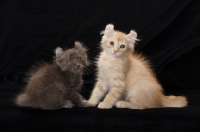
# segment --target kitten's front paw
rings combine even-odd
[[[85,99],[84,101],[83,99],[82,104],[80,107],[88,107],[88,103]]]
[[[96,103],[93,102],[89,100],[87,102],[87,107],[92,107],[96,106]]]
[[[112,108],[112,105],[110,104],[106,104],[108,103],[101,102],[100,104],[99,102],[98,108],[103,109],[108,109]]]
[[[71,103],[71,101],[66,100],[64,103],[63,108],[71,108],[75,106],[73,105],[75,104]]]

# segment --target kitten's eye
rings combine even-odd
[[[77,59],[80,61],[83,59],[80,57]]]
[[[121,49],[125,48],[125,45],[121,44],[123,45],[120,45],[120,48],[123,48]]]
[[[113,43],[115,42],[111,41],[108,43],[113,46],[115,44]]]
[[[71,59],[68,63],[69,63],[70,65],[74,63],[73,62]]]

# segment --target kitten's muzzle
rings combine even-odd
[[[74,67],[77,69],[81,69],[83,66],[79,64],[78,64]]]
[[[113,52],[115,55],[118,51],[119,50],[113,50]]]

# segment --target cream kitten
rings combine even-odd
[[[97,81],[94,89],[88,102],[88,106],[96,106],[99,102],[98,108],[105,109],[112,108],[114,105],[118,108],[143,109],[150,108],[173,107],[183,107],[187,105],[186,97],[181,96],[165,96],[161,86],[157,80],[146,59],[142,55],[134,54],[133,53],[135,41],[137,40],[137,33],[132,30],[127,35],[121,32],[114,30],[114,26],[112,24],[108,24],[105,29],[104,34],[102,38],[101,45],[102,51],[97,61],[98,72],[97,77]],[[103,101],[99,103],[100,99],[105,95],[106,95]]]

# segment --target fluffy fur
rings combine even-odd
[[[67,108],[71,108],[75,105],[80,106],[86,106],[87,103],[79,93],[81,87],[82,81],[82,74],[85,66],[89,64],[87,59],[86,48],[82,46],[82,44],[78,42],[75,42],[75,47],[64,51],[60,47],[56,48],[55,52],[56,56],[53,64],[41,63],[36,67],[29,73],[27,81],[27,85],[22,93],[19,94],[16,98],[15,103],[20,106],[37,108],[46,109],[58,109],[63,107]]]
[[[98,104],[98,108],[105,109],[112,108],[114,105],[118,108],[143,109],[149,108],[172,107],[183,107],[187,105],[186,97],[180,96],[165,96],[162,89],[149,65],[148,61],[140,54],[133,53],[135,42],[137,39],[137,34],[135,31],[131,30],[129,34],[127,34],[114,30],[114,26],[112,24],[108,24],[103,32],[102,31],[103,35],[101,43],[101,48],[103,49],[99,56],[97,60],[97,66],[98,70],[97,77],[97,81],[90,98],[87,103],[91,106],[94,106]],[[106,96],[103,101],[99,103],[99,102],[104,95]]]

